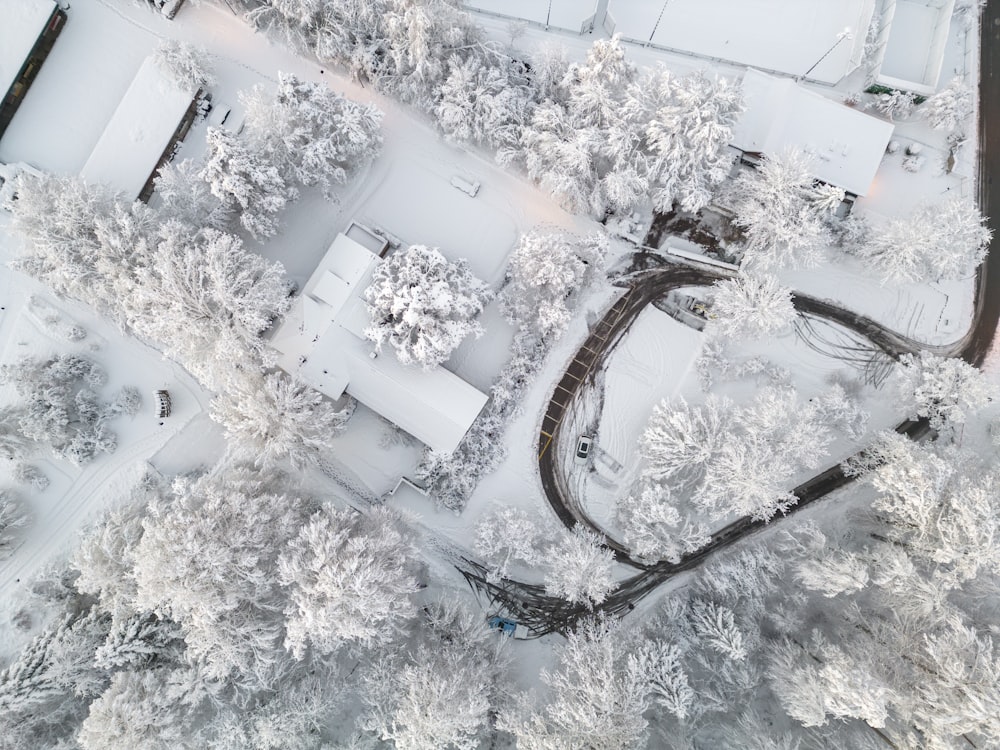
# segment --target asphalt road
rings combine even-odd
[[[725,274],[708,267],[674,267],[643,275],[600,321],[569,367],[548,405],[539,442],[539,471],[546,496],[557,515],[568,528],[579,522],[608,537],[586,514],[569,489],[558,460],[559,426],[574,401],[640,312],[655,299],[675,288],[710,284]],[[1000,99],[1000,0],[989,0],[982,17],[981,36],[979,134],[979,205],[985,216],[1000,218],[1000,180],[996,191],[992,187],[993,178],[1000,176]],[[695,568],[714,553],[766,527],[766,523],[742,517],[714,534],[709,544],[675,564],[644,565],[631,559],[618,541],[607,539],[619,560],[641,570],[622,583],[599,608],[619,616],[633,608],[635,602],[678,573]],[[463,571],[470,584],[484,591],[498,604],[505,607],[538,635],[565,630],[590,609],[546,595],[541,587],[514,581],[490,582],[479,564],[466,560]],[[997,251],[997,258],[988,257],[977,273],[975,318],[969,332],[952,346],[933,348],[939,354],[961,357],[977,367],[983,364],[993,343],[1000,316],[1000,238],[996,238],[999,220],[988,220],[995,235],[990,252]],[[800,313],[840,323],[894,359],[902,353],[930,348],[890,330],[874,321],[820,299],[799,295],[794,300]],[[788,513],[794,513],[851,481],[836,465],[792,490],[800,500]],[[917,440],[931,432],[925,420],[903,422],[895,429]]]

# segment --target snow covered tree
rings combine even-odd
[[[844,593],[852,593],[864,589],[869,583],[868,564],[856,554],[841,550],[834,550],[822,555],[801,561],[797,566],[795,572],[796,579],[806,588],[813,591],[818,591],[827,597],[834,597]]]
[[[943,203],[925,204],[910,216],[891,219],[869,233],[867,239],[857,250],[858,255],[878,273],[882,276],[884,283],[916,283],[963,278],[971,275],[986,257],[992,232],[986,225],[986,221],[972,201],[958,197]]]
[[[940,357],[923,349],[918,355],[906,354],[901,357],[896,379],[897,392],[912,416],[927,418],[934,429],[942,430],[964,424],[968,417],[985,407],[1000,395],[997,385],[979,370],[960,359]]]
[[[160,214],[170,220],[174,220],[193,228],[209,228],[222,231],[235,219],[233,206],[226,204],[213,193],[209,185],[200,175],[200,165],[190,158],[185,160],[169,162],[160,169],[155,182],[155,199],[158,203]]]
[[[565,329],[569,323],[578,292],[586,287],[602,271],[607,250],[606,240],[598,235],[585,238],[577,238],[555,230],[535,229],[522,237],[509,259],[505,286],[500,296],[500,307],[507,321],[521,329],[532,332],[543,340],[555,340]]]
[[[145,530],[135,550],[133,574],[137,584],[136,606],[166,615],[182,625],[190,662],[204,664],[206,679],[231,682],[235,687],[253,690],[272,688],[291,666],[283,646],[285,635],[282,611],[285,597],[273,573],[278,558],[308,521],[312,510],[309,502],[285,491],[287,480],[280,474],[263,475],[246,467],[231,467],[195,480],[176,481],[171,502],[154,502],[143,524]]]
[[[705,645],[730,659],[741,661],[748,655],[743,643],[744,638],[736,623],[736,619],[732,610],[725,606],[709,600],[695,599],[690,604],[688,615],[694,633]]]
[[[0,674],[0,740],[7,748],[34,748],[55,746],[57,741],[71,734],[85,715],[89,701],[104,690],[107,678],[94,664],[94,652],[107,635],[110,618],[93,608],[84,611],[66,613],[35,637]]]
[[[578,524],[571,533],[562,535],[559,540],[548,547],[545,552],[547,567],[545,578],[545,590],[551,595],[560,597],[574,603],[579,602],[591,607],[602,602],[615,587],[612,571],[614,559],[612,551],[603,546],[601,538],[598,534]]]
[[[235,707],[225,712],[211,723],[209,730],[210,738],[207,744],[209,750],[323,750],[330,748],[329,717],[338,704],[340,685],[327,674],[306,677],[290,685],[286,683],[279,691],[249,710],[241,710]]]
[[[921,113],[933,128],[951,133],[957,131],[972,114],[974,110],[974,98],[972,88],[960,78],[956,77],[951,80],[948,86],[931,95],[921,107]]]
[[[791,290],[781,285],[776,277],[768,274],[741,274],[734,278],[717,281],[713,286],[713,295],[708,328],[711,332],[729,339],[754,340],[773,336],[788,329],[797,316]]]
[[[538,526],[525,511],[515,507],[505,507],[490,514],[477,523],[475,545],[477,550],[491,566],[490,574],[496,581],[508,576],[510,565],[517,562],[530,566],[536,566],[542,563],[544,558],[539,547],[544,537],[543,529]]]
[[[287,310],[290,303],[287,283],[282,266],[246,250],[238,237],[211,229],[196,232],[176,222],[167,221],[161,228],[162,237],[152,250],[148,265],[140,271],[137,284],[128,299],[130,323],[137,332],[163,344],[167,354],[176,358],[210,387],[221,388],[233,366],[246,367],[258,360],[264,345],[259,335]]]
[[[208,184],[213,195],[220,199],[228,210],[238,211],[241,225],[255,239],[262,241],[277,234],[279,226],[277,215],[296,194],[295,190],[288,187],[277,166],[263,153],[253,146],[245,144],[236,136],[224,130],[210,127],[205,135],[209,150],[207,159],[199,174]]]
[[[843,197],[843,192],[816,184],[810,159],[803,151],[792,150],[765,158],[758,168],[742,170],[726,193],[735,215],[734,222],[743,229],[745,240],[743,247],[745,265],[759,271],[776,268],[817,265],[821,256],[820,250],[827,233],[825,222]]]
[[[24,505],[5,491],[0,491],[0,560],[10,556],[22,532],[21,530],[28,524],[30,517]]]
[[[179,625],[171,620],[161,618],[150,612],[136,612],[126,616],[120,613],[113,618],[107,639],[94,653],[95,665],[110,672],[122,668],[141,670],[166,664],[177,664],[184,649],[183,635]]]
[[[376,156],[381,146],[380,124],[383,114],[372,105],[356,103],[333,91],[324,84],[302,81],[293,75],[279,74],[277,92],[272,92],[259,85],[241,95],[240,99],[246,110],[246,126],[243,136],[251,144],[252,150],[265,156],[267,161],[275,166],[286,183],[297,183],[305,186],[318,185],[328,192],[332,185],[345,184],[351,172]]]
[[[522,136],[523,154],[528,175],[557,196],[570,210],[587,211],[601,217],[608,209],[627,210],[645,194],[645,185],[636,166],[638,137],[628,123],[624,106],[625,92],[636,75],[635,67],[627,61],[619,35],[609,40],[598,40],[592,46],[584,63],[570,65],[559,88],[563,94],[559,100],[548,100],[537,106]],[[601,182],[608,177],[615,189],[609,192]]]
[[[704,474],[705,469],[730,436],[732,428],[729,414],[733,405],[727,400],[709,396],[703,406],[690,406],[682,397],[670,404],[664,400],[655,406],[645,430],[640,438],[640,449],[646,462],[643,472],[646,477],[661,481],[673,479],[682,486],[697,483]]]
[[[193,93],[206,88],[215,82],[208,59],[208,52],[176,39],[165,39],[156,50],[155,57],[157,63],[175,82],[179,88]]]
[[[353,402],[340,409],[313,388],[280,371],[268,374],[244,370],[230,373],[224,388],[211,403],[211,418],[223,425],[236,450],[243,453],[247,459],[261,465],[268,465],[288,458],[297,469],[303,467],[331,445],[331,439],[343,432],[353,411]]]
[[[772,689],[789,715],[807,727],[826,725],[829,715],[838,718],[857,718],[876,728],[884,727],[888,716],[888,704],[893,696],[890,688],[880,678],[855,660],[842,649],[827,641],[815,630],[807,652],[800,645],[786,640],[775,647],[768,673]]]
[[[495,707],[499,702],[506,657],[502,636],[488,630],[483,619],[451,600],[432,603],[423,611],[426,617],[410,649],[387,652],[366,671],[362,679],[362,698],[368,709],[361,722],[363,727],[399,750],[422,750],[426,748],[448,748],[452,750],[473,750],[479,748]]]
[[[198,708],[206,696],[203,690],[186,690],[191,683],[188,669],[162,669],[121,671],[114,674],[109,687],[90,705],[89,714],[83,723],[77,738],[83,750],[169,750],[175,748],[185,750],[205,747]]]
[[[732,128],[743,109],[740,86],[728,79],[709,76],[702,71],[680,77],[672,75],[666,68],[658,67],[649,71],[629,89],[628,113],[639,127],[644,127],[642,148],[647,155],[645,164],[655,210],[666,214],[676,202],[682,210],[693,213],[705,208],[719,184],[728,176],[733,161],[728,148],[732,138]]]
[[[557,650],[557,667],[553,670],[542,669],[541,681],[547,688],[544,698],[521,696],[513,706],[500,710],[497,727],[514,735],[518,747],[552,750],[577,750],[581,748],[600,748],[604,750],[629,750],[645,746],[649,726],[643,715],[655,701],[679,715],[685,715],[694,700],[682,669],[677,665],[677,652],[654,641],[639,643],[615,621],[597,618],[582,622]]]
[[[416,609],[409,595],[418,590],[416,549],[410,532],[403,524],[398,513],[377,507],[363,513],[350,509],[337,510],[324,505],[301,530],[278,559],[278,580],[288,591],[289,602],[285,610],[287,620],[285,645],[297,659],[303,659],[307,649],[324,656],[333,654],[346,642],[356,642],[368,647],[388,643]]]
[[[376,266],[371,283],[363,294],[373,322],[364,333],[380,349],[386,342],[392,346],[398,359],[404,364],[418,364],[425,368],[431,368],[443,362],[468,334],[482,335],[483,329],[476,319],[493,296],[486,283],[473,276],[466,260],[451,263],[436,249],[415,245],[395,254]]]
[[[534,102],[531,80],[523,64],[502,55],[486,56],[473,54],[464,59],[453,57],[448,60],[448,72],[437,92],[438,98],[434,108],[434,114],[438,125],[449,139],[459,142],[473,142],[485,145],[499,152],[497,158],[502,163],[509,162],[518,146],[525,122],[530,118]]]
[[[624,541],[633,557],[653,561],[666,560],[673,563],[679,562],[682,556],[694,552],[709,543],[711,536],[706,526],[683,517],[677,506],[673,502],[673,494],[668,486],[654,482],[643,482],[638,491],[624,495],[618,501],[616,508],[616,520],[622,531]]]

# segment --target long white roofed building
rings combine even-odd
[[[2,137],[66,22],[66,13],[50,0],[0,0],[0,92],[4,93],[0,107],[0,137]]]

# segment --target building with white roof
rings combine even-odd
[[[893,124],[827,98],[788,79],[771,76],[750,68],[743,78],[744,112],[733,129],[732,146],[745,154],[755,155],[775,155],[795,147],[813,156],[815,176],[820,181],[842,188],[850,195],[863,196],[868,192],[894,130]]]
[[[334,400],[350,395],[434,450],[448,453],[455,449],[487,401],[487,396],[441,366],[427,370],[401,364],[388,347],[378,354],[364,333],[371,320],[362,296],[386,246],[385,241],[354,223],[346,233],[338,235],[295,301],[291,311],[272,337],[270,344],[279,354],[278,365]]]
[[[66,21],[66,14],[51,0],[0,0],[0,92],[4,92],[0,112],[0,138],[2,136],[31,85]]]
[[[169,159],[174,147],[186,134],[196,114],[198,90],[181,86],[161,68],[154,56],[149,56],[142,64],[81,171],[81,176],[86,182],[106,184],[129,199],[147,200],[153,191],[153,181],[159,168]]]

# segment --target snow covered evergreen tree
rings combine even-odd
[[[920,112],[933,128],[951,133],[957,131],[972,114],[974,110],[974,94],[971,88],[960,78],[955,77],[951,80],[947,86],[929,97],[921,107]]]
[[[628,113],[638,127],[644,127],[642,148],[647,155],[645,163],[652,194],[654,209],[662,213],[669,212],[675,203],[684,211],[696,213],[708,204],[717,187],[730,172],[732,160],[728,147],[732,139],[732,128],[743,109],[741,88],[730,79],[711,77],[701,71],[685,76],[674,76],[666,68],[658,67],[645,72],[642,78],[629,89]]]
[[[583,289],[602,271],[607,250],[606,240],[598,235],[580,239],[553,230],[535,229],[522,237],[509,258],[506,284],[500,296],[500,308],[508,322],[544,340],[555,340],[569,324],[578,292]]]
[[[476,319],[493,296],[486,283],[473,276],[466,260],[451,263],[436,249],[415,245],[402,251],[394,253],[376,267],[371,284],[363,293],[373,323],[364,333],[380,348],[388,342],[402,364],[418,364],[425,368],[431,368],[443,362],[468,334],[482,335],[483,329]]]
[[[328,192],[332,186],[344,184],[352,172],[376,156],[381,146],[380,124],[383,114],[373,106],[354,102],[333,91],[324,84],[302,81],[293,75],[279,74],[277,91],[273,92],[259,85],[241,95],[240,99],[246,110],[246,128],[243,135],[251,145],[252,151],[263,155],[277,170],[286,183],[295,183],[305,186],[318,185]]]
[[[210,127],[205,135],[209,150],[207,159],[199,174],[208,184],[213,195],[219,198],[227,209],[239,213],[240,225],[256,239],[262,241],[277,234],[279,227],[277,216],[289,201],[296,197],[296,191],[288,186],[278,169],[264,153],[254,146],[246,144],[236,136],[224,130]]]
[[[868,233],[867,239],[857,250],[859,256],[888,283],[916,283],[963,278],[972,274],[985,258],[992,233],[985,220],[971,200],[956,198],[942,203],[925,204],[909,216],[890,219],[876,230]]]

